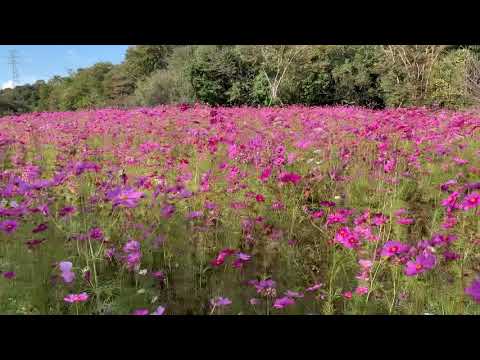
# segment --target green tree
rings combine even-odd
[[[189,76],[195,97],[203,102],[216,105],[236,105],[249,103],[253,81],[256,75],[255,69],[246,61],[242,57],[238,48],[234,46],[202,46],[197,48],[192,60],[188,67]]]
[[[167,58],[172,52],[172,47],[168,45],[137,45],[128,48],[126,54],[124,64],[126,73],[130,80],[137,82],[144,79],[155,71],[166,68],[168,64],[167,62]]]
[[[139,82],[135,91],[135,103],[139,105],[146,105],[148,106],[160,104],[177,103],[190,103],[194,101],[195,97],[192,86],[189,80],[188,73],[188,67],[193,55],[195,51],[195,47],[189,46],[176,46],[168,59],[168,68],[156,71],[144,80]]]

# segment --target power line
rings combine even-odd
[[[12,87],[14,87],[19,84],[19,75],[18,66],[20,62],[18,61],[22,58],[17,54],[17,50],[14,49],[9,51],[9,55],[10,56],[6,57],[8,61],[7,63],[10,67],[10,69],[12,77]]]
[[[12,77],[13,87],[15,87],[19,82],[19,75],[17,66],[18,64],[19,57],[16,50],[10,50],[9,55],[9,60],[8,64],[11,66]]]

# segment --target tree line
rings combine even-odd
[[[0,91],[0,115],[37,111],[66,111],[107,107],[153,106],[160,104],[191,103],[198,102],[226,106],[248,105],[261,106],[296,104],[313,105],[355,105],[377,108],[404,106],[437,106],[451,108],[460,108],[476,105],[480,97],[480,46],[400,45],[340,45],[304,46],[282,45],[269,46],[263,45],[244,46],[222,45],[212,46],[136,45],[128,48],[123,62],[116,65],[106,62],[97,63],[90,67],[73,71],[67,76],[56,76],[51,79]]]

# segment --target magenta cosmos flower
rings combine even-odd
[[[251,255],[250,255],[240,252],[236,254],[236,259],[233,264],[233,267],[236,268],[242,268],[244,264],[250,260],[251,259]]]
[[[103,240],[104,236],[102,229],[95,227],[97,228],[92,228],[89,233],[90,238],[95,240],[99,240],[99,241]]]
[[[112,202],[114,207],[121,206],[129,208],[137,207],[139,200],[145,196],[143,192],[139,192],[134,190],[130,188],[124,189],[118,187],[107,194],[107,198]]]
[[[164,315],[165,311],[165,307],[161,306],[160,306],[152,313],[150,314],[153,315]]]
[[[367,288],[369,287],[364,287],[360,286],[355,289],[355,293],[358,295],[363,295],[367,294],[369,289]]]
[[[448,209],[452,210],[456,208],[457,208],[457,201],[459,196],[459,192],[458,191],[454,191],[456,192],[451,193],[447,198],[442,200],[441,203],[442,206],[447,208]]]
[[[63,261],[59,263],[59,268],[61,272],[61,276],[63,279],[65,283],[72,283],[75,278],[75,273],[71,271],[73,264],[67,261]]]
[[[290,290],[287,290],[285,293],[286,296],[290,298],[303,298],[304,296],[304,294],[299,292],[295,292]]]
[[[398,218],[397,221],[398,224],[405,225],[410,225],[414,223],[416,221],[412,218]]]
[[[212,306],[218,307],[222,307],[230,305],[232,302],[230,299],[221,297],[217,297],[213,299],[212,298],[210,302]]]
[[[301,176],[298,174],[291,172],[285,172],[281,174],[280,173],[279,180],[284,183],[288,183],[290,182],[296,185],[297,184],[301,181]]]
[[[67,206],[63,208],[59,211],[59,216],[61,217],[65,217],[71,215],[76,211],[75,207],[71,206]]]
[[[433,268],[436,264],[436,257],[432,254],[427,251],[425,251],[420,255],[413,261],[408,261],[405,268],[405,275],[410,276],[414,276],[424,272]]]
[[[13,232],[17,229],[18,225],[18,224],[16,221],[12,220],[7,220],[0,222],[0,230],[1,230],[6,233],[9,234]]]
[[[232,255],[237,251],[233,249],[226,248],[226,249],[221,250],[217,256],[214,260],[212,260],[211,264],[216,267],[217,266],[219,266],[223,264],[228,256]]]
[[[388,222],[388,217],[382,214],[375,214],[372,219],[371,221],[373,225],[378,226],[380,226]]]
[[[295,303],[294,299],[291,298],[287,296],[284,297],[276,299],[273,305],[274,308],[278,309],[282,309],[290,305],[296,304]]]
[[[171,217],[174,213],[176,209],[175,205],[171,204],[167,204],[161,208],[161,215],[162,217],[167,219]]]
[[[4,278],[10,280],[14,278],[15,278],[16,274],[16,273],[12,271],[7,271],[9,272],[4,272],[3,275]]]
[[[478,207],[480,204],[480,193],[476,192],[472,192],[471,194],[465,197],[461,205],[463,210],[466,211],[470,210],[470,209]]]
[[[275,289],[276,285],[276,283],[275,281],[270,279],[266,279],[266,280],[257,281],[253,281],[251,282],[255,287],[257,291],[257,293],[262,293],[272,291],[270,290]]]
[[[346,222],[348,218],[345,214],[339,212],[335,212],[337,213],[329,214],[327,217],[326,225],[329,225],[337,223],[344,223]]]
[[[470,286],[465,289],[465,293],[469,295],[478,303],[480,303],[480,278],[478,278],[472,282]]]
[[[138,241],[132,240],[130,240],[124,245],[123,250],[126,253],[130,253],[139,252],[141,247],[140,243]]]
[[[360,246],[360,240],[358,236],[358,235],[351,231],[348,227],[345,227],[340,229],[337,233],[335,237],[335,241],[350,249],[357,248]]]
[[[74,303],[83,302],[87,301],[89,297],[87,293],[83,292],[84,293],[76,294],[70,294],[65,297],[64,296],[64,301],[70,303]]]
[[[143,316],[147,315],[149,314],[149,310],[147,309],[137,309],[133,311],[132,315]]]
[[[383,247],[381,251],[381,256],[389,258],[390,257],[404,253],[408,252],[410,248],[409,246],[397,241],[388,241]]]
[[[315,284],[305,289],[305,291],[309,292],[313,292],[321,288],[323,285],[322,283],[318,283],[316,284]]]
[[[48,227],[45,223],[42,223],[40,224],[32,230],[32,233],[37,233],[45,231]]]
[[[189,220],[192,220],[200,217],[204,214],[200,211],[193,211],[189,213],[186,218]]]

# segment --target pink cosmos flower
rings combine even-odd
[[[296,304],[295,303],[295,301],[291,298],[287,296],[284,297],[276,299],[273,305],[274,308],[278,309],[282,309],[290,305]]]
[[[275,289],[276,285],[276,283],[275,281],[270,279],[266,279],[266,280],[257,281],[255,280],[251,282],[253,284],[257,291],[257,293],[263,293],[267,292],[272,289]]]
[[[163,282],[165,280],[166,276],[166,274],[162,271],[156,271],[151,273],[151,276],[160,282]]]
[[[285,293],[286,296],[290,298],[303,298],[304,296],[304,294],[299,292],[295,292],[290,290],[287,290]]]
[[[284,209],[284,205],[281,202],[277,201],[272,203],[272,209],[275,210],[280,210]]]
[[[211,264],[215,267],[222,265],[225,261],[227,257],[235,253],[235,250],[233,249],[227,248],[222,250],[221,250],[217,256],[214,260],[212,260]]]
[[[397,221],[398,224],[405,225],[410,225],[416,222],[415,221],[415,220],[411,218],[398,218]]]
[[[152,315],[164,315],[165,309],[165,307],[160,306],[152,313],[150,314]]]
[[[305,291],[309,292],[313,292],[321,288],[324,285],[321,283],[317,283],[305,289]]]
[[[319,205],[321,206],[330,207],[335,207],[336,205],[336,203],[331,201],[320,201]]]
[[[46,224],[42,223],[40,224],[31,231],[34,233],[36,233],[45,231],[48,227]]]
[[[114,248],[107,248],[105,251],[104,256],[105,254],[105,256],[108,260],[112,260],[114,258],[116,251],[116,249]]]
[[[477,303],[480,303],[480,278],[474,280],[469,287],[466,288],[465,291],[466,294],[471,296]]]
[[[416,261],[408,261],[406,265],[405,271],[405,275],[410,276],[414,276],[418,274],[422,273],[435,267],[436,263],[436,257],[428,251],[425,251],[414,260]]]
[[[124,245],[123,250],[126,253],[131,253],[140,251],[140,247],[141,247],[139,242],[134,240],[130,240]]]
[[[212,298],[210,302],[212,306],[219,307],[224,307],[229,305],[233,302],[230,299],[221,297]]]
[[[99,241],[103,240],[104,236],[103,231],[99,228],[95,227],[97,228],[92,228],[89,233],[90,238],[95,240],[99,240]]]
[[[385,173],[389,173],[393,171],[395,169],[396,165],[396,160],[394,159],[390,159],[388,160],[387,160],[384,166],[384,171]]]
[[[65,297],[64,296],[64,301],[69,303],[73,303],[84,302],[88,300],[89,296],[87,293],[83,292],[84,293],[76,294],[70,294]]]
[[[396,211],[394,213],[395,216],[401,216],[407,213],[407,210],[403,208],[402,208],[400,209],[399,209]]]
[[[358,274],[356,275],[356,279],[363,281],[368,281],[369,279],[369,271],[367,270],[363,270]]]
[[[463,201],[461,205],[462,209],[465,211],[478,207],[480,204],[480,193],[476,192],[472,192],[471,194],[466,196]]]
[[[72,283],[75,278],[75,273],[71,271],[73,265],[71,262],[67,261],[63,261],[59,263],[59,268],[61,272],[61,276],[63,279],[65,283]]]
[[[456,192],[451,193],[447,198],[441,201],[441,205],[447,208],[448,209],[453,209],[457,208],[457,200],[459,196],[460,195],[458,191],[454,191]]]
[[[258,193],[255,197],[256,201],[259,202],[263,202],[265,201],[265,197],[263,195],[259,194]]]
[[[454,261],[460,258],[460,255],[454,252],[450,251],[445,251],[443,255],[446,262],[447,261]]]
[[[66,217],[72,215],[76,210],[76,208],[72,206],[67,206],[63,208],[59,211],[59,216],[62,217]]]
[[[251,255],[245,254],[240,252],[236,254],[237,259],[234,261],[233,266],[233,267],[238,268],[242,268],[244,264],[250,260],[251,259]]]
[[[380,255],[383,257],[387,257],[387,258],[404,253],[409,252],[407,251],[411,248],[410,247],[400,242],[396,241],[387,241],[389,242],[385,243],[381,251]]]
[[[118,186],[117,188],[107,193],[107,198],[112,202],[114,207],[120,206],[121,207],[133,208],[137,206],[141,198],[145,197],[145,194],[142,192],[138,192],[131,188],[127,188],[123,189]]]
[[[161,216],[166,219],[170,218],[174,213],[176,209],[175,205],[171,204],[167,204],[161,208]]]
[[[288,183],[290,182],[294,184],[294,185],[298,184],[301,180],[302,179],[301,176],[295,173],[291,172],[282,172],[284,173],[280,174],[279,179],[282,183]]]
[[[190,212],[187,216],[187,219],[190,220],[192,220],[200,217],[204,214],[200,211],[194,211]]]
[[[360,295],[364,295],[367,294],[369,289],[367,288],[369,287],[366,287],[358,286],[355,291],[356,294],[362,296]]]
[[[11,220],[0,221],[0,230],[1,230],[7,234],[9,234],[13,232],[17,229],[18,225],[17,221]]]
[[[337,233],[335,237],[336,242],[337,242],[350,249],[357,248],[360,246],[360,240],[358,236],[354,233],[347,227],[342,227]]]
[[[456,240],[457,240],[457,236],[455,235],[447,235],[449,236],[438,234],[434,234],[428,245],[440,247],[445,245],[446,246],[450,245],[452,243]]]
[[[358,225],[357,227],[356,225],[353,231],[356,235],[365,239],[369,241],[376,241],[378,240],[377,236],[376,236],[372,233],[371,228],[364,225]]]
[[[358,262],[362,269],[367,270],[368,270],[372,267],[373,263],[372,261],[363,259],[360,259]]]
[[[2,274],[4,278],[10,280],[14,278],[15,278],[16,274],[15,272],[11,271],[6,271],[8,272],[3,272],[3,274]]]
[[[388,222],[388,217],[382,214],[375,214],[372,219],[372,224],[376,226],[380,226]]]
[[[324,211],[320,210],[316,211],[314,211],[311,215],[312,218],[316,219],[322,217],[324,215]]]
[[[351,299],[353,295],[351,291],[347,291],[342,294],[342,295],[345,299],[349,300]]]
[[[206,209],[211,210],[213,210],[217,208],[216,204],[210,201],[205,201],[205,205],[204,205]]]
[[[453,161],[458,164],[460,165],[464,165],[469,163],[468,161],[457,157],[456,157],[452,159],[454,160]]]
[[[124,259],[126,265],[129,270],[135,270],[139,268],[141,260],[141,253],[139,252],[135,252],[128,254]]]
[[[144,316],[149,314],[149,310],[147,309],[141,308],[143,309],[137,309],[133,311],[132,315],[140,316]]]
[[[260,300],[255,298],[251,298],[249,301],[250,305],[256,305],[260,304],[261,301]]]
[[[270,177],[272,172],[272,168],[270,167],[266,167],[262,172],[260,176],[260,180],[263,182],[266,182],[269,178]]]
[[[441,226],[445,229],[450,229],[454,227],[457,223],[457,219],[453,216],[450,216],[448,214]]]
[[[345,223],[347,220],[347,216],[341,213],[337,212],[336,213],[330,214],[327,217],[326,225],[329,225],[337,223]]]
[[[441,183],[440,189],[445,192],[448,191],[450,186],[456,184],[457,184],[457,180],[453,179],[451,179],[446,182],[442,184]]]

